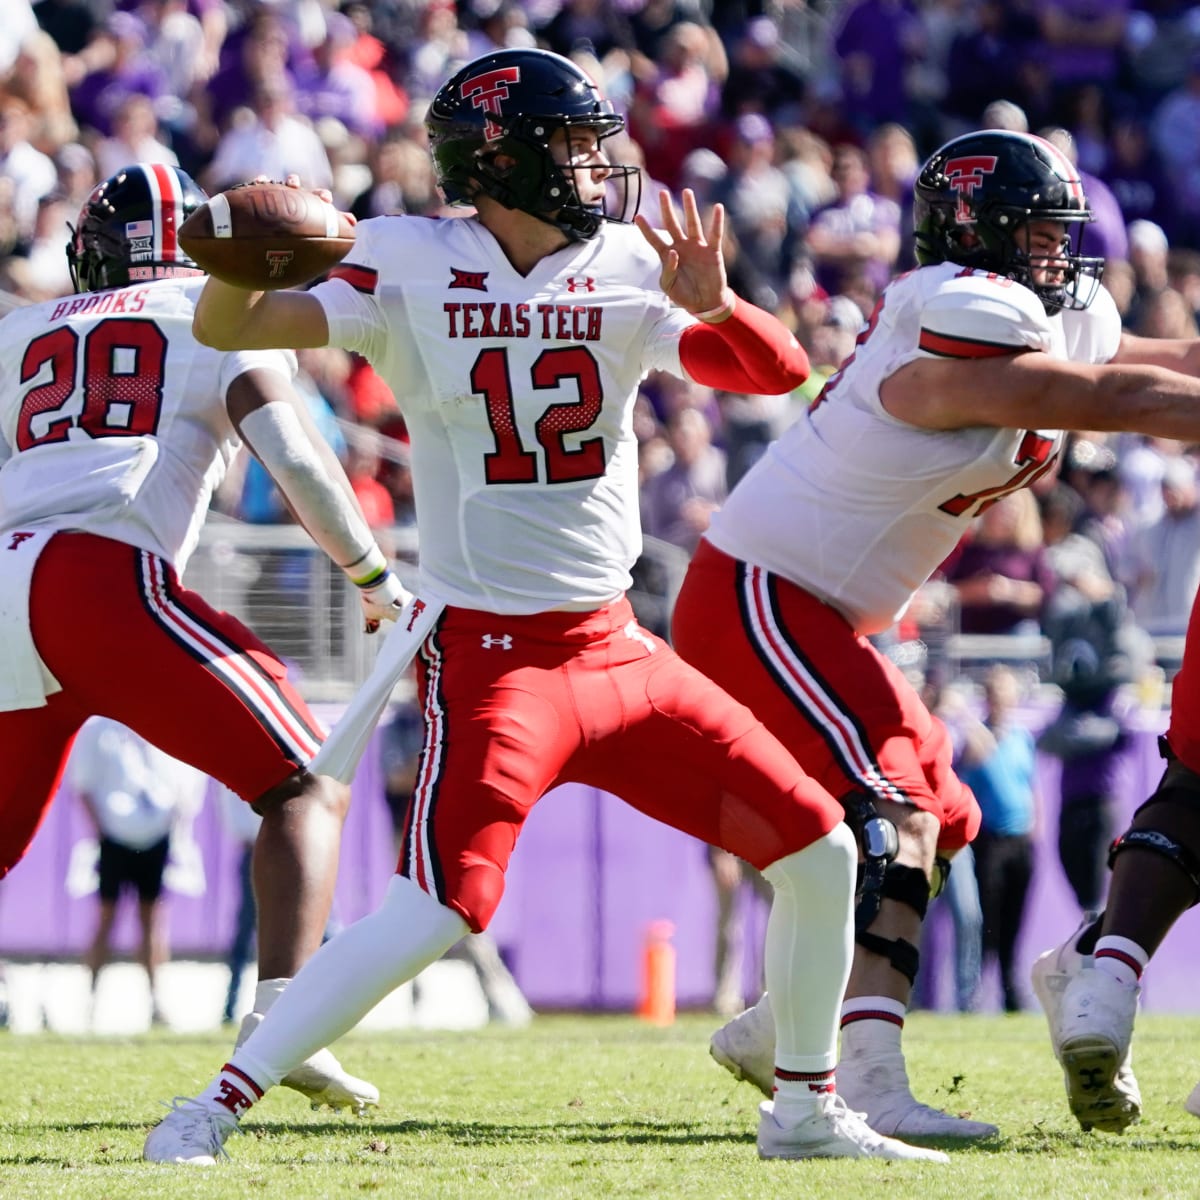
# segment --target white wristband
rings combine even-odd
[[[728,297],[720,305],[705,311],[692,314],[696,319],[704,323],[713,324],[721,323],[732,315],[735,309],[737,298],[736,294],[729,290]]]

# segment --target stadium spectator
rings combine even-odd
[[[1021,489],[1000,497],[977,517],[969,533],[944,568],[945,579],[957,590],[960,632],[968,634],[1038,633],[1040,618],[1056,582],[1048,560],[1037,503],[1031,491]]]
[[[70,90],[72,110],[81,128],[93,130],[101,136],[111,135],[116,114],[130,95],[139,94],[148,97],[156,106],[170,96],[169,83],[163,69],[145,55],[146,31],[144,23],[132,13],[118,10],[111,14],[94,36],[112,47],[111,57],[101,66],[91,71]]]
[[[131,94],[123,100],[113,117],[111,136],[100,139],[95,146],[96,172],[105,179],[128,164],[140,162],[179,165],[175,152],[159,138],[159,123],[152,103],[148,97],[140,94]]]
[[[220,138],[212,160],[204,171],[203,180],[208,190],[218,190],[262,175],[272,179],[281,179],[290,173],[297,174],[307,186],[329,188],[333,183],[333,172],[328,154],[318,135],[308,123],[295,115],[295,94],[292,85],[282,78],[257,84],[250,106]]]
[[[713,513],[724,500],[726,493],[726,456],[712,442],[712,429],[704,413],[696,407],[684,407],[674,413],[666,426],[673,459],[670,465],[650,478],[642,490],[642,518],[644,533],[678,546],[689,554],[693,552]]]
[[[1015,948],[1021,932],[1034,865],[1034,839],[1039,819],[1033,735],[1014,719],[1020,696],[1020,683],[1013,669],[998,663],[989,669],[984,684],[986,710],[983,720],[966,725],[960,772],[963,782],[975,792],[982,814],[981,828],[972,846],[983,919],[984,968],[993,957],[998,965],[1004,1012],[1019,1012],[1024,1006],[1015,971]]]
[[[1113,193],[1127,226],[1131,229],[1135,222],[1146,220],[1158,225],[1171,239],[1179,236],[1175,193],[1159,155],[1152,142],[1146,121],[1134,115],[1121,115],[1114,120],[1109,139],[1109,151],[1106,163],[1099,175]]]
[[[352,21],[341,13],[331,12],[326,15],[326,34],[313,50],[311,57],[297,66],[295,73],[297,109],[314,126],[324,117],[335,117],[352,135],[372,141],[383,132],[383,124],[376,106],[376,87],[367,71],[353,60],[352,52],[359,35]]]
[[[1163,512],[1139,533],[1131,547],[1139,573],[1131,597],[1134,613],[1140,626],[1153,635],[1183,636],[1200,583],[1200,504],[1194,460],[1190,456],[1178,455],[1165,460],[1162,481]]]
[[[746,113],[760,113],[777,125],[802,124],[804,103],[807,92],[807,81],[792,59],[785,55],[779,27],[772,17],[765,14],[751,18],[734,42],[730,56],[729,71],[722,88],[722,113],[729,120]]]
[[[160,971],[171,956],[163,891],[172,832],[180,818],[192,818],[201,807],[207,782],[205,775],[161,751],[118,722],[94,716],[84,724],[73,745],[64,777],[86,808],[98,834],[98,921],[84,960],[90,972],[93,1006],[101,971],[110,959],[112,933],[121,894],[127,890],[137,894],[140,935],[138,959],[148,976],[151,1026],[167,1024],[161,1002]]]
[[[57,172],[53,161],[30,143],[29,137],[33,117],[26,102],[14,96],[0,94],[0,177],[11,184],[11,204],[19,239],[27,239],[32,235],[40,200],[54,190],[57,184]]]
[[[813,214],[805,238],[805,244],[814,266],[817,280],[828,295],[855,294],[853,281],[857,272],[873,295],[878,295],[890,278],[899,254],[901,242],[899,204],[873,192],[867,155],[860,147],[845,144],[834,147],[830,173],[837,190],[836,199]],[[874,307],[873,302],[859,307],[868,310]]]
[[[765,964],[778,1009],[780,1070],[774,1102],[761,1111],[758,1150],[764,1158],[828,1155],[946,1160],[946,1156],[877,1137],[837,1099],[833,1077],[837,1004],[848,974],[854,849],[838,808],[746,711],[636,624],[624,594],[639,545],[633,439],[626,414],[651,367],[729,390],[787,391],[806,374],[808,362],[783,325],[727,291],[717,213],[705,228],[689,193],[681,222],[668,199],[660,212],[669,243],[641,216],[637,230],[606,222],[602,204],[611,165],[601,143],[623,124],[578,66],[549,52],[519,49],[473,61],[444,84],[428,113],[431,143],[447,199],[476,209],[466,220],[363,222],[351,260],[307,293],[248,292],[211,282],[196,319],[206,338],[219,342],[340,344],[366,353],[383,371],[408,420],[423,536],[419,597],[427,607],[428,650],[418,657],[419,694],[427,715],[422,763],[437,764],[407,816],[401,862],[380,908],[327,944],[233,1059],[195,1099],[181,1102],[148,1136],[144,1152],[152,1160],[208,1164],[251,1104],[326,1030],[350,1028],[380,999],[470,931],[486,928],[503,891],[505,868],[527,812],[555,780],[572,777],[623,794],[644,811],[749,860],[775,888]],[[528,423],[543,373],[580,370],[579,345],[565,346],[553,334],[464,357],[455,334],[476,310],[443,311],[440,279],[464,259],[485,274],[498,320],[518,312],[544,278],[606,314],[586,355],[597,377],[581,386],[585,409],[549,398],[551,417]],[[495,71],[513,71],[503,113],[485,112],[468,99]],[[467,387],[486,390],[493,427],[485,430],[478,407],[444,402]],[[530,114],[554,128],[535,148],[520,139]],[[588,412],[585,438],[565,444],[561,430]],[[576,707],[577,688],[597,697]],[[459,732],[443,745],[444,721]],[[556,112],[538,111],[554,96]]]

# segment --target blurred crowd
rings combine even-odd
[[[0,286],[14,304],[70,292],[64,248],[70,225],[93,185],[129,161],[177,162],[211,192],[261,173],[333,189],[336,202],[361,218],[388,213],[441,214],[423,127],[423,112],[440,83],[462,64],[492,48],[539,44],[584,64],[628,119],[627,132],[608,145],[612,159],[643,165],[642,208],[656,214],[660,189],[694,188],[703,203],[724,202],[731,281],[739,293],[782,316],[810,353],[813,378],[793,397],[726,395],[652,375],[637,404],[646,534],[686,557],[734,482],[837,369],[890,277],[912,266],[911,185],[921,160],[946,138],[979,126],[1025,129],[1054,139],[1079,165],[1096,219],[1085,235],[1085,252],[1106,258],[1105,279],[1130,330],[1149,336],[1196,337],[1200,294],[1200,5],[1160,0],[510,0],[7,0],[0,30]],[[1129,606],[1139,627],[1160,639],[1181,636],[1200,576],[1200,508],[1193,448],[1144,438],[1081,433],[1072,438],[1060,473],[989,508],[898,631],[901,641],[952,629],[970,634],[1050,630],[1085,603]],[[376,528],[413,524],[405,429],[394,399],[365,363],[337,349],[301,352],[302,386]],[[227,514],[258,523],[290,519],[264,474],[250,464],[231,473],[215,503]],[[638,581],[649,598],[664,588],[650,563]],[[643,618],[662,629],[666,605]]]

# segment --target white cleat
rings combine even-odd
[[[1078,938],[1094,919],[1089,915],[1062,945],[1044,952],[1031,967],[1032,987],[1047,1019],[1053,1052],[1064,1072],[1069,1099],[1072,1094],[1072,1082],[1063,1057],[1063,997],[1069,985],[1081,972],[1093,972],[1092,956],[1082,954],[1075,948]],[[1138,1119],[1141,1111],[1140,1089],[1131,1067],[1129,1044],[1126,1038],[1126,1048],[1108,1087],[1103,1108],[1093,1104],[1084,1105],[1084,1115],[1070,1103],[1085,1133],[1093,1128],[1106,1132],[1118,1133]],[[1197,1108],[1200,1109],[1200,1097],[1196,1097]],[[1081,1079],[1075,1091],[1083,1087]]]
[[[223,1144],[231,1134],[239,1131],[238,1120],[231,1114],[214,1111],[193,1098],[176,1097],[169,1106],[170,1113],[150,1131],[144,1143],[143,1158],[147,1161],[212,1167],[219,1159],[229,1159]]]
[[[1070,1107],[1085,1132],[1093,1129],[1118,1134],[1140,1117],[1141,1097],[1129,1066],[1131,1038],[1140,987],[1122,983],[1106,973],[1092,968],[1080,970],[1070,981],[1062,995],[1058,1024],[1058,1045]]]
[[[378,1106],[380,1093],[375,1086],[346,1072],[330,1050],[322,1048],[283,1077],[281,1084],[299,1092],[308,1098],[314,1110],[326,1105],[334,1109],[349,1108],[358,1116],[364,1115],[368,1107]],[[263,1019],[263,1014],[250,1012],[243,1020],[235,1046],[240,1047]]]
[[[1186,1111],[1193,1116],[1200,1118],[1200,1083],[1198,1083],[1189,1096],[1184,1105]]]
[[[877,1133],[890,1136],[927,1138],[932,1137],[974,1140],[995,1136],[1000,1130],[994,1125],[951,1114],[920,1102],[912,1094],[902,1053],[893,1051],[885,1054],[858,1056],[840,1061],[837,1070],[837,1087],[852,1108],[862,1112],[869,1126]]]
[[[714,1033],[710,1039],[710,1053],[714,1060],[731,1073],[735,1079],[753,1084],[769,1099],[773,1096],[775,1066],[774,1062],[775,1030],[768,997],[765,993],[756,1005],[732,1019]]]
[[[997,1126],[958,1117],[921,1103],[912,1096],[902,1054],[888,1054],[876,1060],[842,1060],[837,1069],[838,1087],[853,1109],[865,1112],[868,1125],[882,1135],[954,1138],[967,1141],[997,1135]],[[751,1083],[769,1098],[774,1094],[774,1025],[767,994],[758,1003],[716,1031],[710,1039],[710,1055],[737,1079]]]
[[[757,1140],[758,1155],[763,1159],[871,1158],[893,1160],[913,1160],[948,1163],[949,1157],[941,1151],[917,1147],[877,1134],[867,1125],[863,1114],[852,1111],[840,1095],[830,1094],[821,1098],[814,1114],[792,1126],[782,1126],[775,1120],[773,1102],[760,1103],[760,1122]]]

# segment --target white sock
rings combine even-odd
[[[1140,945],[1130,939],[1118,936],[1110,935],[1100,937],[1096,943],[1093,959],[1095,969],[1105,972],[1125,984],[1133,985],[1139,982],[1150,956]]]
[[[378,910],[343,930],[317,950],[287,987],[271,1003],[269,1013],[228,1064],[247,1075],[266,1090],[304,1060],[355,1026],[381,999],[437,959],[469,931],[460,914],[440,904],[405,877],[394,876]]]
[[[783,1124],[790,1124],[811,1113],[821,1096],[834,1090],[833,1073],[837,1059],[838,1006],[849,977],[853,948],[852,917],[857,851],[854,835],[841,823],[826,836],[802,850],[774,862],[762,872],[775,889],[766,933],[764,970],[776,1029],[775,1116]]]
[[[282,977],[268,980],[259,980],[256,987],[252,1011],[264,1014],[271,1008],[291,979]]]
[[[845,1000],[841,1010],[841,1062],[860,1056],[901,1051],[901,1039],[906,1011],[904,1002],[883,996],[863,996]]]

